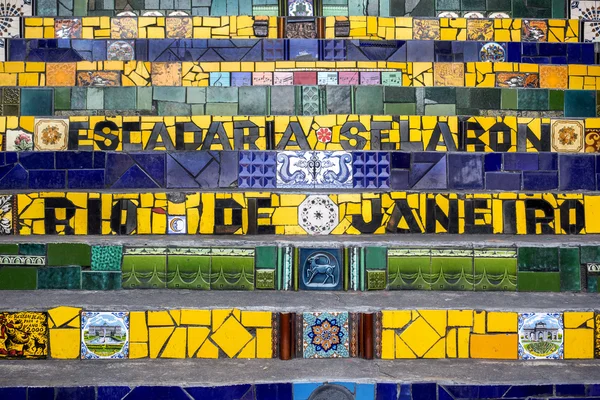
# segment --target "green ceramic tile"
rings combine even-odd
[[[210,102],[217,103],[238,103],[238,87],[220,87],[214,86],[206,88],[206,98],[210,100]]]
[[[256,289],[275,289],[275,269],[256,269]]]
[[[518,109],[517,90],[513,89],[501,89],[501,108],[504,110],[514,110]]]
[[[277,246],[262,246],[260,247],[256,247],[255,252],[255,259],[256,269],[274,269],[277,265]]]
[[[206,101],[206,88],[200,87],[188,87],[187,90],[187,103],[190,104],[204,104]]]
[[[560,275],[561,291],[581,291],[581,266],[580,261],[579,248],[561,248],[559,252],[560,262]]]
[[[185,103],[186,99],[186,87],[162,87],[158,86],[153,88],[153,100],[164,101],[178,102]]]
[[[382,85],[387,87],[392,86],[402,86],[402,74],[399,70],[398,72],[383,71],[381,74],[381,83]]]
[[[519,247],[518,252],[518,269],[520,272],[525,271],[555,272],[559,272],[559,259],[558,248],[548,247]]]
[[[386,270],[367,270],[367,290],[386,290]]]
[[[193,104],[192,103],[191,108],[192,115],[204,115],[205,113],[204,107],[205,108],[204,104]]]
[[[518,280],[517,278],[518,291],[523,292],[534,292],[538,291],[543,292],[559,292],[561,287],[560,282],[560,273],[556,272],[518,272]]]
[[[163,116],[183,116],[190,115],[191,111],[190,105],[182,103],[169,102],[163,101],[159,101],[161,102],[157,102],[157,111],[158,115]]]
[[[512,5],[511,0],[487,0],[486,9],[488,11],[506,11],[510,12]]]
[[[212,256],[211,271],[211,280],[210,289],[215,290],[254,290],[254,257],[230,256]]]
[[[580,246],[580,261],[582,264],[589,263],[600,263],[600,246]]]
[[[518,110],[527,110],[540,111],[547,110],[549,105],[549,91],[545,89],[534,89],[526,90],[518,89]]]
[[[355,112],[361,114],[383,114],[383,99],[382,86],[357,86],[355,90]]]
[[[104,108],[104,90],[101,88],[87,88],[87,109],[91,110],[102,109]]]
[[[132,110],[136,109],[136,101],[137,93],[135,87],[105,87],[104,90],[104,108],[108,110]]]
[[[469,291],[474,290],[473,279],[473,257],[442,257],[432,255],[431,260],[431,290]]]
[[[561,90],[550,90],[549,93],[549,109],[553,111],[563,111],[565,107],[565,91]]]
[[[424,115],[431,116],[447,116],[456,115],[456,106],[453,104],[430,104],[425,106],[425,110]]]
[[[399,256],[394,256],[388,255],[388,288],[391,290],[431,290],[430,280],[431,274],[431,258],[428,249],[418,249],[414,250],[408,249],[404,249],[406,254]]]
[[[122,246],[92,246],[91,251],[91,269],[94,271],[121,271],[121,264],[123,248]]]
[[[456,104],[457,108],[472,108],[486,110],[496,110],[500,109],[501,103],[501,89],[493,88],[486,89],[482,88],[456,88]]]
[[[205,110],[205,115],[215,115],[232,116],[238,114],[238,103],[206,103]]]
[[[455,11],[460,10],[460,0],[436,0],[436,10],[441,11]]]
[[[50,243],[47,247],[47,266],[66,266],[70,265],[87,266],[91,266],[91,250],[90,246],[86,244],[72,243],[68,244],[64,243]]]
[[[471,10],[480,11],[484,11],[486,8],[485,0],[461,0],[461,10],[466,11]]]
[[[247,87],[240,87],[239,90],[238,113],[241,115],[267,115],[267,86],[249,86]]]
[[[87,88],[83,87],[71,87],[71,109],[76,110],[85,110],[87,107]]]
[[[137,110],[152,110],[152,87],[137,87]]]
[[[73,15],[76,16],[83,16],[87,15],[88,9],[88,1],[86,0],[74,0],[73,5]]]
[[[384,101],[387,103],[416,103],[416,93],[415,88],[411,87],[384,87]]]
[[[404,103],[386,103],[384,106],[384,111],[385,115],[416,115],[416,104]]]
[[[28,255],[45,256],[46,254],[46,245],[44,244],[31,243],[27,244],[20,244],[19,247],[19,254],[22,255]]]
[[[587,283],[587,292],[592,293],[598,293],[598,281],[599,277],[597,276],[588,276]]]
[[[116,290],[121,289],[121,272],[89,271],[82,271],[82,290]]]
[[[32,290],[37,289],[37,269],[30,267],[0,267],[0,290]]]
[[[167,288],[178,289],[189,289],[206,290],[210,289],[211,258],[210,255],[193,256],[187,255],[169,255],[167,262]]]
[[[78,266],[70,266],[68,267],[51,267],[39,268],[37,277],[38,283],[38,289],[81,289],[81,268]]]
[[[477,291],[516,291],[517,287],[517,258],[488,258],[474,257],[474,289]]]
[[[17,244],[1,244],[0,247],[0,255],[15,255],[19,254],[19,245]]]
[[[561,18],[567,18],[568,16],[565,11],[565,1],[563,0],[552,0],[552,12],[551,17],[554,18],[560,19]]]
[[[122,288],[166,288],[166,273],[167,259],[166,255],[139,255],[123,254],[122,275]]]
[[[371,246],[364,249],[365,255],[365,265],[366,269],[371,270],[386,270],[387,266],[387,248],[383,246],[379,246],[375,247]]]
[[[54,90],[54,106],[55,110],[66,110],[70,109],[71,99],[71,88],[65,87],[55,87]]]
[[[425,93],[425,103],[432,102],[440,104],[448,104],[455,105],[456,101],[456,88],[450,87],[427,87],[425,88],[418,88],[422,91],[423,89]]]

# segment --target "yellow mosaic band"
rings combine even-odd
[[[376,71],[401,73],[401,86],[412,87],[521,87],[559,89],[579,89],[600,90],[600,65],[548,65],[527,63],[489,62],[447,63],[417,62],[355,61],[325,61],[227,62],[179,62],[105,61],[91,62],[87,61],[63,63],[25,62],[0,62],[0,86],[43,86],[61,87],[86,86],[210,86],[210,73],[221,72],[253,72],[252,81],[254,85],[272,85],[274,81],[272,73],[283,72],[327,71]]]
[[[520,42],[530,28],[544,34],[534,40],[541,42],[578,42],[580,33],[579,20],[551,19],[546,20],[510,19],[430,18],[357,16],[343,17],[324,17],[324,39],[413,40],[434,40]],[[272,39],[283,38],[277,31],[285,31],[285,19],[271,16],[254,16],[188,17],[184,16],[156,17],[145,17],[92,17],[74,18],[82,25],[76,36],[67,38],[97,39],[170,38],[179,39],[236,38],[243,39],[260,37]],[[31,17],[24,20],[24,37],[28,39],[47,39],[59,37],[64,20],[73,25],[73,19]],[[263,21],[267,27],[266,35],[256,36],[254,25],[256,21]],[[346,36],[340,36],[335,27],[338,22],[350,23]]]
[[[3,221],[11,226],[15,220],[15,234],[22,235],[163,235],[175,230],[171,222],[176,218],[177,233],[192,235],[254,235],[260,232],[281,235],[338,235],[423,233],[556,235],[600,233],[600,194],[521,194],[512,192],[465,194],[408,193],[403,192],[347,194],[294,194],[261,192],[219,193],[188,192],[174,196],[168,193],[124,193],[36,192],[15,195],[17,206],[3,215]],[[319,214],[320,218],[310,218],[313,213]]]
[[[317,116],[125,116],[108,117],[102,116],[71,116],[67,118],[47,118],[6,116],[0,118],[0,149],[7,151],[6,143],[22,132],[32,132],[34,143],[42,143],[43,129],[51,124],[59,130],[61,140],[49,146],[36,146],[36,150],[130,151],[217,150],[388,150],[435,151],[576,152],[596,152],[595,141],[600,130],[600,118],[576,119],[578,120],[523,117],[484,117],[360,115],[345,114]],[[577,141],[569,145],[560,144],[560,132],[567,123],[577,135]],[[324,128],[331,132],[330,142],[319,141],[318,132]],[[584,138],[589,145],[584,147]]]

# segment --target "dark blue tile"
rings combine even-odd
[[[444,153],[413,153],[413,160],[409,175],[409,180],[410,188],[422,190],[441,189],[448,189],[447,168],[447,163],[446,156]],[[426,156],[430,156],[433,154],[437,157],[423,157]]]
[[[48,170],[30,170],[29,173],[29,189],[64,189],[66,185],[66,171]]]
[[[523,190],[543,191],[544,190],[554,190],[558,188],[558,172],[552,172],[524,171],[523,174]]]
[[[194,387],[184,389],[196,400],[240,399],[252,390],[252,385],[231,385],[233,386],[210,387]]]
[[[106,153],[102,151],[94,151],[94,157],[93,168],[105,168],[106,162]]]
[[[158,187],[164,187],[165,183],[165,153],[154,152],[152,153],[132,153],[131,157],[148,176],[158,184]]]
[[[458,153],[450,153],[448,156],[448,189],[483,189],[484,185],[483,180],[483,160],[482,156],[478,154]]]
[[[520,397],[552,395],[553,393],[553,385],[524,385],[522,386],[512,386],[506,393],[504,397],[507,398]]]
[[[455,400],[454,397],[453,398],[446,389],[440,386],[438,386],[438,393],[437,400]]]
[[[116,189],[131,189],[154,188],[159,188],[161,187],[147,175],[138,165],[135,165],[130,168],[114,183],[109,187]]]
[[[520,63],[521,61],[521,43],[519,42],[509,42],[511,43],[506,43],[505,47],[506,51],[505,57],[505,61],[510,62],[516,62]]]
[[[430,400],[436,398],[436,383],[420,383],[418,384],[412,384],[412,396],[413,400]]]
[[[93,168],[93,151],[60,151],[56,153],[56,169],[89,169]]]
[[[28,400],[54,400],[54,388],[50,387],[29,387],[27,390]]]
[[[596,91],[590,90],[566,90],[564,99],[564,109],[565,117],[596,117]]]
[[[92,46],[91,51],[92,52],[91,61],[95,61],[106,60],[107,58],[107,53],[106,48],[107,42],[102,40],[96,40],[92,41],[88,40],[84,40],[87,42],[92,42]]]
[[[128,395],[124,397],[124,400],[189,400],[189,397],[182,388],[178,387],[158,386],[140,386],[133,389]]]
[[[41,152],[23,152],[19,153],[19,160],[21,164],[24,168],[28,170],[35,169],[53,169],[55,166],[54,158],[55,152]]]
[[[556,384],[555,387],[555,395],[560,396],[585,396],[586,392],[585,385],[581,384]]]
[[[583,63],[582,62],[582,48],[579,43],[568,43],[567,46],[567,59],[568,63],[579,64]]]
[[[97,400],[120,400],[132,390],[128,387],[120,386],[107,386],[105,387],[98,387],[97,392]]]
[[[517,191],[521,189],[521,173],[499,172],[488,172],[485,174],[486,190],[513,190]]]
[[[479,388],[479,398],[483,399],[487,399],[500,398],[510,389],[510,385],[480,385]]]
[[[545,42],[547,43],[541,42],[543,43],[539,43],[539,55],[546,56],[558,56],[567,54],[567,43],[551,43]]]
[[[502,153],[488,153],[486,154],[485,155],[484,165],[485,167],[485,171],[488,172],[500,171],[502,167]]]
[[[581,58],[579,62],[576,63],[591,65],[596,64],[594,43],[583,43],[585,44],[580,44],[581,48]],[[567,62],[571,63],[573,62],[569,61]]]
[[[396,190],[410,189],[409,178],[409,170],[392,170],[390,177],[390,188]]]
[[[534,171],[538,170],[539,164],[538,158],[538,154],[534,153],[504,153],[504,171]]]
[[[255,385],[256,400],[293,400],[293,388],[291,383],[277,383],[275,384],[259,384]]]
[[[479,386],[473,385],[449,385],[447,386],[443,386],[444,389],[456,399],[476,399],[480,398],[479,395]]]
[[[17,162],[18,160],[18,153],[16,152],[6,152],[4,153],[5,157],[5,163],[8,164],[12,164]]]
[[[0,189],[28,189],[28,173],[21,165],[17,165],[13,168],[0,179]]]
[[[114,153],[110,152],[112,153],[107,153],[106,160],[105,185],[109,187],[119,179],[130,167],[134,165],[133,161],[128,154],[120,153]]]
[[[26,40],[20,39],[14,39],[8,40],[9,50],[9,56],[6,61],[26,61],[27,48],[26,47]]]
[[[411,167],[413,167],[415,163],[436,163],[442,159],[446,155],[441,152],[413,152],[412,155],[412,163]]]
[[[398,385],[394,383],[378,383],[376,386],[376,400],[388,400],[393,399],[393,400],[397,399],[398,395]]]
[[[538,154],[539,162],[539,171],[554,171],[558,170],[558,153],[550,153],[544,152]]]
[[[412,41],[407,41],[407,59],[412,62],[432,62],[435,60],[434,53],[434,41],[425,41],[416,40]]]
[[[27,388],[21,387],[16,387],[12,388],[0,388],[0,399],[13,400],[26,400],[27,398]]]
[[[462,42],[462,51],[459,51],[459,53],[462,52],[462,59],[455,56],[455,61],[460,62],[476,62],[480,61],[480,46],[478,42]],[[453,48],[457,48],[453,44]]]
[[[527,43],[529,42],[522,42],[521,45],[521,54],[524,56],[537,56],[539,55],[538,44],[537,42]]]
[[[600,396],[600,384],[594,384],[592,385],[588,385],[587,390],[587,394],[590,396]]]
[[[578,154],[576,155],[566,154],[559,154],[559,190],[586,190],[595,191],[596,189],[595,168],[595,155]]]
[[[600,397],[557,397],[551,397],[547,399],[550,400],[600,400]]]
[[[67,170],[68,178],[68,189],[100,189],[104,188],[104,170]]]
[[[95,387],[57,387],[56,390],[56,395],[55,400],[93,400],[96,398]]]
[[[219,186],[220,188],[233,187],[237,186],[238,174],[239,167],[238,166],[238,151],[227,151],[225,152],[220,152],[220,165]]]
[[[391,155],[391,168],[394,169],[409,169],[410,167],[410,153],[406,152],[403,152],[395,151],[390,153]]]
[[[550,60],[550,64],[560,65],[564,65],[567,64],[567,59],[565,56],[561,56],[559,57],[551,57]]]

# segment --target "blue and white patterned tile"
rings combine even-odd
[[[338,151],[334,152],[330,151],[315,152],[317,157],[310,157],[315,160],[314,164],[315,188],[333,188],[337,189],[352,188],[352,156],[350,152]]]
[[[346,312],[305,312],[303,315],[303,358],[349,358],[349,314]]]
[[[518,331],[519,339],[518,350],[519,358],[527,360],[542,359],[562,359],[564,350],[563,341],[564,334],[563,329],[563,317],[562,313],[520,313],[518,317]]]
[[[129,346],[129,312],[82,312],[81,317],[81,359],[124,359],[128,358]]]
[[[315,183],[314,165],[317,161],[314,154],[316,152],[308,151],[283,151],[277,153],[277,188],[313,188]]]

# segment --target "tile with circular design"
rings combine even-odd
[[[539,65],[540,85],[541,88],[564,89],[568,89],[568,66],[554,65]]]
[[[573,120],[551,120],[551,138],[552,151],[559,152],[563,152],[578,153],[583,151],[584,147],[584,125],[583,121]]]
[[[75,86],[76,78],[76,62],[70,63],[46,63],[46,86]]]
[[[36,118],[34,121],[34,142],[35,150],[53,151],[60,150],[67,150],[68,146],[69,123],[69,119],[65,118]]]
[[[134,39],[138,37],[138,22],[137,18],[127,17],[123,17],[119,18],[111,18],[111,38],[116,39]]]
[[[345,358],[349,357],[349,345],[350,341],[349,316],[348,312],[306,312],[302,314],[302,350],[303,358]]]

